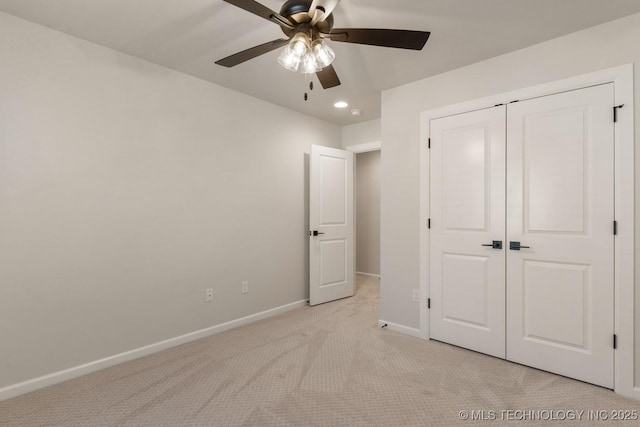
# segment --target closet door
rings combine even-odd
[[[614,278],[613,258],[614,184],[614,131],[612,118],[613,84],[609,84],[509,104],[507,118],[507,281],[507,358],[513,361],[606,387],[613,388]]]
[[[505,251],[500,244],[505,239],[505,106],[433,120],[430,124],[431,147],[430,230],[430,334],[431,338],[502,358],[505,356]]]

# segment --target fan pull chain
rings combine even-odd
[[[313,86],[313,81],[309,81],[309,91],[313,91],[314,85]],[[304,94],[304,100],[307,101],[308,101],[309,97],[308,93],[306,91]],[[306,78],[310,78],[309,75],[305,75]]]

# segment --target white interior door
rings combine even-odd
[[[310,305],[315,305],[354,295],[355,285],[353,206],[353,153],[346,151],[320,146],[312,145],[310,163]]]
[[[612,118],[613,84],[608,84],[510,104],[508,108],[507,200],[508,218],[507,233],[509,242],[519,242],[523,249],[511,251],[507,244],[507,359],[606,387],[613,388],[614,278],[613,260],[614,252],[613,222],[614,218],[614,130]]]
[[[505,232],[505,106],[492,108],[434,120],[430,124],[431,145],[430,278],[430,334],[431,338],[499,357],[505,358],[505,250],[497,244],[493,248],[493,241],[503,243]]]

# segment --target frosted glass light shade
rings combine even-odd
[[[293,38],[289,44],[289,46],[294,53],[299,56],[303,56],[308,50],[308,45],[306,37],[302,37],[306,35],[303,35],[300,37],[297,36]]]
[[[290,46],[287,46],[278,57],[278,62],[285,68],[291,71],[297,71],[299,68],[301,60],[301,56],[296,53]]]
[[[298,32],[293,36],[288,44],[279,56],[278,61],[283,67],[291,71],[300,71],[307,74],[315,73],[330,65],[335,58],[335,52],[327,45],[323,39],[319,38],[312,41],[310,36],[303,32]]]
[[[325,43],[323,39],[318,39],[313,41],[312,47],[313,53],[315,57],[317,63],[320,68],[324,68],[330,65],[334,61],[335,57],[335,53],[332,48]]]
[[[315,73],[321,69],[318,65],[315,55],[310,52],[303,57],[302,62],[301,72],[308,74]]]

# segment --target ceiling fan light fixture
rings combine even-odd
[[[308,58],[311,51],[311,44],[309,35],[303,32],[298,32],[293,36],[288,44],[278,58],[278,62],[285,68],[291,71],[299,71],[306,73],[313,73],[317,71],[317,67],[315,59],[313,57],[313,64],[309,58]],[[300,69],[300,65],[302,65],[302,69]]]
[[[306,74],[312,74],[320,71],[331,64],[335,58],[335,52],[321,39],[316,39],[312,41],[311,37],[303,31],[299,31],[291,39],[288,44],[278,58],[278,62],[285,68],[291,71],[299,71]]]
[[[297,32],[293,37],[289,43],[288,47],[297,55],[301,57],[307,53],[310,49],[310,39],[308,35],[303,32]]]
[[[334,61],[335,57],[335,53],[331,47],[322,39],[317,39],[312,42],[312,51],[318,65],[321,69],[327,67]]]
[[[278,61],[282,66],[288,70],[293,71],[298,71],[301,61],[301,56],[296,53],[290,46],[287,46],[278,57]]]
[[[321,70],[316,59],[315,55],[311,52],[307,52],[302,60],[302,66],[300,71],[306,74],[312,74],[317,72]]]

